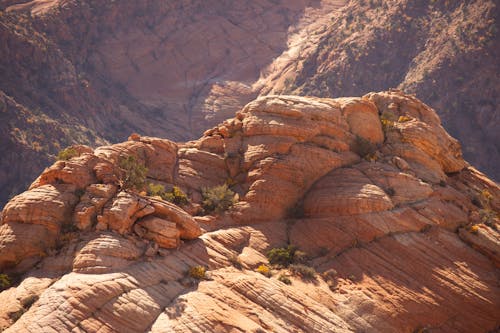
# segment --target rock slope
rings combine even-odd
[[[500,187],[463,160],[459,143],[445,132],[435,112],[416,98],[394,90],[352,98],[325,99],[293,96],[264,96],[246,105],[236,116],[210,129],[198,140],[179,144],[168,140],[134,135],[127,142],[98,148],[74,147],[80,155],[47,168],[27,191],[13,198],[4,208],[0,230],[0,268],[15,284],[0,293],[0,326],[6,332],[346,332],[374,331],[395,332],[489,332],[499,327],[500,290],[498,286],[499,253],[498,214],[500,203]],[[120,159],[130,155],[148,168],[147,181],[181,189],[189,198],[189,203],[177,205],[139,191],[122,189]],[[268,250],[291,245],[308,254],[301,261],[318,272],[313,276],[293,274],[293,270],[273,265],[271,278],[258,272],[268,263]],[[203,208],[203,189],[226,183],[240,198],[226,211],[208,215]],[[198,281],[186,273],[197,266],[207,267],[206,277]]]
[[[77,143],[95,147],[110,142],[120,142],[133,132],[179,140],[195,139],[206,129],[229,117],[258,94],[250,88],[262,70],[287,48],[288,35],[305,30],[312,22],[341,6],[344,1],[295,0],[291,1],[226,1],[186,0],[171,2],[156,0],[145,3],[134,1],[117,1],[105,3],[93,0],[35,0],[31,1],[0,1],[0,72],[0,111],[3,155],[15,154],[21,151],[35,162],[19,163],[14,160],[0,162],[0,168],[7,175],[0,178],[0,185],[9,187],[8,193],[0,194],[0,208],[10,195],[17,194],[50,163],[49,158],[66,146]],[[45,131],[48,123],[58,131]]]
[[[438,110],[446,129],[461,141],[466,159],[498,181],[499,158],[498,81],[499,63],[496,56],[498,41],[498,7],[493,0],[458,1],[356,0],[280,0],[244,1],[186,0],[171,2],[156,0],[145,3],[134,1],[116,1],[105,3],[93,0],[40,0],[28,1],[0,0],[0,38],[3,42],[0,51],[0,134],[1,140],[0,185],[8,190],[0,192],[0,207],[12,196],[24,190],[62,148],[77,143],[94,147],[122,141],[132,132],[178,140],[196,139],[207,129],[229,117],[258,95],[277,94],[311,95],[323,97],[358,96],[370,91],[398,87],[417,96]]]
[[[417,1],[400,0],[394,1],[362,0],[350,2],[317,32],[318,41],[312,50],[306,51],[265,80],[265,88],[260,92],[308,95],[324,97],[357,96],[375,90],[381,90],[395,87],[416,95],[437,110],[446,129],[455,137],[461,141],[466,159],[498,181],[500,177],[499,135],[500,131],[498,100],[500,89],[498,82],[500,63],[496,54],[500,41],[498,29],[500,7],[496,1]]]

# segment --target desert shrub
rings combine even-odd
[[[188,204],[189,200],[185,193],[178,187],[174,185],[171,191],[166,193],[165,196],[165,200],[166,200],[173,203],[177,205],[181,205]]]
[[[160,184],[148,183],[147,188],[147,195],[152,196],[158,196],[165,200],[164,196],[165,198],[166,191],[164,186]]]
[[[59,152],[57,156],[57,160],[64,160],[66,161],[71,159],[71,158],[79,156],[79,154],[77,150],[75,148],[71,147],[67,147]]]
[[[287,276],[282,274],[282,276],[281,274],[278,278],[278,280],[281,282],[288,285],[291,285],[291,280]]]
[[[356,136],[356,137],[352,145],[351,150],[357,154],[361,157],[364,158],[364,157],[373,155],[377,149],[377,146],[373,143],[366,139],[359,136]]]
[[[0,274],[0,291],[1,291],[10,287],[12,283],[10,277],[6,274],[2,274],[4,273]]]
[[[202,196],[203,198],[202,205],[206,212],[213,212],[220,213],[229,209],[232,205],[236,203],[238,199],[236,194],[230,189],[227,184],[221,185],[209,188],[202,188]]]
[[[144,187],[146,176],[148,171],[146,167],[141,163],[133,156],[129,155],[130,156],[120,156],[118,163],[119,168],[121,169],[121,173],[119,181],[122,189],[135,189],[139,190]]]
[[[471,226],[470,226],[468,230],[470,230],[468,231],[474,234],[478,234],[479,230],[479,226],[477,225],[473,225]]]
[[[268,259],[270,264],[275,265],[284,266],[282,267],[287,267],[294,262],[294,257],[296,250],[296,248],[290,245],[289,246],[282,248],[274,248],[268,251],[266,255]]]
[[[303,279],[315,279],[316,277],[316,272],[314,268],[301,264],[293,264],[289,266],[289,269],[292,274],[300,276]]]
[[[198,280],[202,280],[205,279],[206,275],[206,269],[204,266],[196,265],[198,266],[194,266],[189,269],[188,274],[190,277]]]
[[[267,277],[271,277],[272,275],[272,274],[271,270],[269,266],[264,264],[260,264],[262,265],[258,266],[257,271],[258,272],[262,274]]]
[[[24,307],[22,308],[29,309],[39,298],[39,296],[37,295],[31,295],[21,300],[21,305]]]
[[[297,250],[294,246],[290,245],[289,246],[280,248],[274,248],[268,251],[266,255],[268,259],[270,264],[275,265],[286,267],[292,264],[302,264],[307,262],[308,258],[306,253],[302,251]]]
[[[388,187],[386,191],[387,194],[392,197],[393,196],[397,193],[396,192],[394,188],[392,187]]]
[[[185,193],[177,186],[173,186],[172,190],[168,192],[166,191],[164,186],[160,184],[149,183],[147,187],[147,194],[151,196],[158,196],[165,200],[173,203],[179,205],[187,204],[189,201]]]

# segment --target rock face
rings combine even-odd
[[[312,49],[302,49],[296,61],[284,65],[262,82],[265,86],[260,93],[273,93],[307,95],[326,97],[362,95],[374,90],[382,90],[395,87],[416,95],[438,111],[445,128],[455,137],[461,141],[466,159],[498,181],[500,177],[499,133],[500,129],[498,118],[500,89],[496,75],[500,69],[500,63],[495,53],[500,40],[497,27],[500,14],[500,8],[495,1],[476,0],[467,2],[433,1],[429,3],[401,0],[391,2],[358,0],[351,2],[340,10],[317,31],[318,41]],[[277,58],[276,65],[284,61]]]
[[[328,14],[344,4],[343,0],[326,1],[310,0],[249,1],[184,0],[172,2],[157,0],[146,3],[130,1],[103,2],[92,0],[60,0],[10,1],[1,0],[0,5],[0,38],[3,42],[0,51],[0,119],[2,159],[0,163],[0,185],[9,187],[0,196],[0,207],[12,196],[24,190],[28,182],[38,175],[61,149],[72,144],[86,144],[93,147],[123,140],[132,132],[178,140],[195,139],[206,129],[229,117],[259,94],[252,89],[252,84],[273,59],[288,49],[289,36],[306,29],[320,17],[322,21],[328,20]],[[20,150],[26,156],[22,164],[18,160]]]
[[[0,208],[10,198],[26,189],[29,183],[48,165],[62,148],[72,144],[85,144],[93,147],[122,141],[132,132],[178,140],[196,139],[205,130],[229,117],[257,96],[276,94],[312,95],[321,97],[358,96],[373,91],[397,87],[416,94],[438,110],[446,128],[463,143],[465,158],[498,181],[499,143],[497,74],[500,68],[496,53],[499,8],[493,0],[416,2],[407,0],[399,0],[388,3],[378,0],[267,0],[255,1],[179,0],[172,2],[154,0],[147,2],[115,1],[104,4],[94,0],[40,0],[28,1],[2,0],[0,4],[0,70],[2,74],[0,81],[0,185],[5,188],[0,195]]]
[[[429,331],[446,332],[489,332],[498,328],[499,290],[498,284],[500,187],[462,160],[459,143],[445,132],[435,111],[411,96],[394,90],[352,98],[325,99],[290,96],[263,96],[245,106],[236,116],[207,131],[199,140],[182,143],[134,135],[126,142],[86,152],[66,162],[52,165],[33,183],[30,190],[12,199],[4,209],[0,229],[0,269],[8,275],[19,275],[12,288],[0,292],[0,327],[6,332],[88,331],[125,332],[356,332],[365,331],[402,332]],[[137,191],[119,189],[119,159],[130,155],[148,168],[147,181],[184,191],[191,202],[175,204]],[[272,266],[270,278],[256,271],[261,264],[269,264],[265,254],[271,249],[291,245],[308,254],[300,260],[318,272],[309,278],[284,267]],[[225,183],[238,195],[239,200],[225,211],[210,215],[203,209],[204,189]],[[188,272],[200,265],[207,269],[206,277],[196,280]]]

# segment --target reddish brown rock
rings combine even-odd
[[[98,224],[97,228],[100,230],[105,230],[107,229],[115,231],[122,234],[130,232],[132,226],[137,219],[147,215],[152,214],[155,210],[148,200],[146,200],[134,194],[120,191],[109,207],[105,207],[102,214],[97,217]]]
[[[177,227],[175,222],[168,221],[154,216],[149,216],[138,221],[134,226],[134,231],[143,238],[151,240],[156,242],[160,247],[167,248],[175,248],[179,246],[180,242],[180,232]]]
[[[6,206],[2,212],[2,220],[0,228],[0,269],[13,266],[27,258],[45,255],[48,248],[54,246],[62,226],[71,223],[71,212],[78,199],[74,194],[75,186],[63,184],[61,185],[43,185],[14,197]]]
[[[85,194],[80,199],[80,201],[74,210],[73,223],[79,230],[88,230],[93,225],[97,224],[97,215],[102,215],[102,209],[107,202],[114,196],[117,190],[117,186],[112,184],[92,184],[86,188]]]

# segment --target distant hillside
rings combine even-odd
[[[497,180],[500,176],[500,59],[499,17],[500,10],[495,1],[482,0],[470,1],[421,1],[399,0],[391,1],[365,0],[352,1],[345,7],[320,31],[321,37],[316,49],[297,61],[293,71],[286,71],[278,82],[271,80],[264,91],[278,93],[289,93],[327,97],[354,96],[372,91],[394,87],[416,95],[439,112],[445,126],[450,133],[459,139],[463,147],[465,159]]]
[[[493,1],[361,1],[319,0],[207,1],[196,0],[139,2],[128,0],[102,3],[94,0],[4,1],[0,2],[0,72],[0,151],[3,157],[0,161],[0,207],[11,196],[25,189],[31,180],[53,161],[60,149],[75,143],[94,146],[121,141],[133,132],[179,140],[195,139],[211,126],[231,116],[253,98],[270,93],[287,93],[328,97],[361,95],[367,92],[397,87],[417,96],[440,112],[445,127],[462,142],[466,159],[495,179],[499,179],[499,111],[498,10]]]

